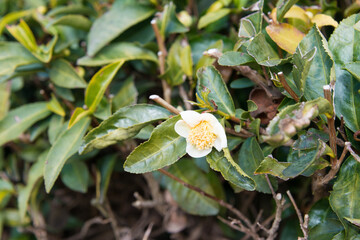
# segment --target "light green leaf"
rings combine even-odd
[[[77,160],[79,161],[73,161],[64,165],[62,170],[61,173],[61,179],[66,186],[71,189],[82,193],[86,193],[87,191],[89,179],[89,171],[85,163],[81,161]]]
[[[283,170],[287,168],[291,163],[285,162],[279,162],[274,158],[270,155],[270,156],[265,157],[264,161],[263,159],[262,161],[258,167],[254,172],[254,174],[269,174],[275,176],[284,180],[286,180],[289,178],[285,176],[282,174]]]
[[[298,0],[279,0],[276,5],[277,11],[277,21],[281,22],[286,13]]]
[[[261,162],[264,158],[262,151],[258,143],[254,137],[247,139],[243,144],[241,148],[239,153],[238,162],[240,166],[248,176],[252,178],[256,182],[256,191],[267,193],[271,193],[271,191],[264,175],[254,175],[254,173],[259,166]],[[270,179],[274,188],[277,189],[277,183],[273,177],[269,176]]]
[[[223,8],[216,11],[207,13],[203,16],[200,19],[198,23],[198,29],[201,29],[207,26],[212,23],[213,23],[226,16],[231,12],[231,10],[227,8]]]
[[[79,150],[80,154],[86,153],[91,151],[95,148],[101,149],[116,143],[120,141],[128,139],[138,134],[141,129],[150,124],[168,118],[170,114],[166,109],[154,105],[140,104],[137,105],[126,107],[120,109],[110,117],[102,122],[100,125],[88,133],[84,139],[84,141]]]
[[[82,119],[90,115],[92,113],[88,110],[84,110],[83,108],[77,107],[74,111],[69,121],[68,128],[69,129],[75,124],[78,122]]]
[[[190,78],[192,78],[193,74],[193,63],[191,53],[191,49],[190,45],[186,42],[183,42],[182,45],[182,51],[180,51],[180,65],[183,72]]]
[[[57,99],[54,94],[51,94],[51,100],[46,104],[48,105],[46,105],[49,110],[63,117],[65,116],[65,112],[61,105]]]
[[[233,159],[226,158],[223,151],[219,152],[217,150],[213,149],[211,153],[206,156],[206,159],[212,169],[221,173],[225,180],[226,180],[241,188],[251,191],[255,190],[255,182],[249,177],[247,175]]]
[[[339,174],[329,198],[330,204],[332,208],[339,218],[343,224],[345,228],[345,235],[346,239],[350,239],[350,232],[355,228],[345,221],[344,218],[356,219],[360,219],[360,207],[359,209],[358,204],[360,197],[360,163],[355,160],[351,155],[342,165]],[[359,230],[355,231],[359,234]]]
[[[100,66],[123,60],[125,61],[134,60],[145,60],[152,61],[157,63],[157,56],[151,51],[147,49],[142,47],[138,44],[129,42],[120,42],[116,43],[113,43],[107,46],[102,49],[93,57],[87,56],[81,57],[83,58],[78,59],[77,64],[85,66]]]
[[[243,18],[241,18],[240,23],[239,31],[238,35],[240,38],[244,38],[246,39],[255,37],[255,36],[259,31],[259,27],[260,23],[259,20],[260,12],[256,12],[254,13],[249,15]]]
[[[234,66],[245,65],[255,61],[253,57],[251,57],[248,53],[242,52],[241,52],[230,51],[226,52],[219,58],[218,63],[223,66]]]
[[[85,103],[88,108],[90,112],[94,112],[97,106],[100,102],[107,88],[110,84],[114,77],[117,72],[123,64],[125,60],[120,60],[122,61],[115,62],[106,66],[102,68],[94,75],[90,81],[85,93]]]
[[[13,73],[17,67],[27,65],[39,63],[41,62],[35,58],[29,51],[20,44],[16,42],[1,42],[0,40],[0,76],[9,75]]]
[[[235,114],[235,108],[233,100],[221,75],[219,71],[212,66],[208,66],[198,70],[197,75],[198,78],[197,89],[199,96],[204,87],[210,90],[208,97],[210,101],[213,100],[217,106],[219,110],[232,116],[236,115]]]
[[[253,39],[249,45],[247,49],[248,52],[250,56],[251,56],[255,59],[258,64],[269,67],[275,66],[280,64],[283,60],[279,58],[278,54],[276,52],[267,41],[266,42],[265,35],[262,33],[258,33]]]
[[[46,164],[44,170],[44,176],[46,191],[49,193],[62,169],[67,159],[77,152],[81,144],[82,138],[85,133],[90,122],[90,118],[84,118],[74,125],[72,128],[68,129],[61,134],[52,146],[47,156],[46,160]]]
[[[348,71],[341,69],[345,64],[360,61],[360,48],[358,43],[360,40],[360,32],[355,30],[353,26],[360,20],[360,15],[356,14],[349,17],[342,21],[334,31],[329,40],[329,49],[331,50],[335,64],[336,79],[335,88],[335,94],[334,99],[336,116],[337,115],[340,119],[341,115],[344,119],[345,125],[354,132],[360,129],[360,108],[355,106],[360,106],[360,94],[357,93],[360,88],[360,83]]]
[[[344,69],[351,73],[353,77],[355,77],[359,82],[360,80],[360,61],[356,61],[358,62],[354,62],[348,63],[344,65]]]
[[[88,44],[87,55],[93,56],[103,47],[122,33],[127,29],[151,16],[155,11],[155,9],[149,5],[144,4],[136,1],[130,0],[116,0],[112,6],[111,10],[107,12],[95,21],[90,30],[88,37]]]
[[[50,79],[54,84],[55,84],[61,87],[68,88],[84,88],[88,85],[87,84],[83,78],[79,76],[79,75],[76,70],[72,67],[70,63],[64,59],[58,59],[56,60],[51,62],[50,73],[49,71]]]
[[[31,10],[27,10],[12,12],[9,13],[0,19],[0,35],[2,35],[3,31],[6,26],[12,22],[16,21],[17,20],[25,17],[31,15],[34,11],[32,8]]]
[[[182,24],[178,19],[176,15],[176,7],[175,5],[172,1],[170,2],[164,6],[164,9],[158,20],[158,23],[161,35],[164,37],[167,36],[172,33],[180,33],[187,32],[189,29]]]
[[[10,106],[11,85],[11,83],[10,82],[6,82],[4,83],[0,83],[0,120],[4,118],[7,114],[9,110]]]
[[[90,28],[92,24],[90,20],[82,15],[70,14],[69,15],[65,15],[51,21],[49,23],[46,27],[46,28],[50,28],[51,26],[58,25],[63,25],[72,27],[78,29],[88,31]]]
[[[47,108],[45,102],[36,102],[38,103],[27,104],[10,111],[5,118],[0,121],[0,146],[9,141],[15,140],[25,131],[31,126],[38,121],[48,116],[51,112]]]
[[[64,122],[64,118],[58,115],[53,115],[50,120],[50,122],[48,130],[48,136],[50,144],[53,145],[53,144],[61,132],[62,127],[63,129]]]
[[[298,131],[306,127],[311,123],[309,122],[320,114],[325,114],[331,116],[333,112],[332,106],[326,99],[322,98],[317,98],[317,99],[303,103],[298,103],[287,107],[281,110],[279,114],[270,122],[266,130],[269,135],[267,136],[263,136],[263,140],[274,146],[279,146],[285,143],[291,139]]]
[[[136,148],[127,158],[125,162],[124,167],[125,171],[133,173],[141,173],[150,172],[164,167],[173,164],[186,154],[186,140],[182,137],[177,134],[174,129],[175,123],[181,119],[181,116],[177,116],[169,119],[156,127],[153,132],[149,140],[143,143]]]
[[[201,194],[186,187],[174,180],[170,178],[166,177],[166,187],[170,192],[173,197],[182,209],[191,214],[197,215],[206,216],[216,215],[219,211],[219,205],[214,201],[206,197]],[[197,187],[209,194],[214,196],[215,192],[206,176],[196,165],[192,160],[188,159],[183,159],[170,167],[169,172],[187,183]]]
[[[312,100],[324,96],[323,91],[323,86],[329,84],[331,80],[330,78],[333,62],[331,58],[328,53],[328,48],[326,40],[320,31],[316,26],[313,26],[307,35],[303,39],[297,47],[296,54],[311,52],[313,48],[317,49],[314,55],[309,68],[306,72],[302,74],[301,85],[301,90],[303,91],[304,95],[307,100]]]
[[[172,44],[168,54],[167,61],[166,59],[167,67],[166,71],[163,75],[162,78],[166,80],[171,86],[175,86],[180,85],[184,82],[185,78],[184,77],[185,73],[183,70],[182,64],[181,55],[184,50],[184,49],[181,45],[181,40],[179,39]]]
[[[115,110],[117,110],[123,107],[125,107],[136,103],[137,98],[138,94],[137,88],[136,88],[133,77],[129,77],[129,78],[125,80],[121,88],[116,94],[112,100],[113,108]]]
[[[44,170],[45,162],[48,152],[48,150],[47,150],[41,154],[38,159],[36,163],[32,165],[29,171],[26,186],[19,189],[18,204],[20,218],[22,222],[24,222],[27,209],[29,200],[35,186],[43,176]]]

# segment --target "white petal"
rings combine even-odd
[[[201,121],[200,114],[196,112],[191,110],[186,110],[188,111],[182,111],[180,114],[182,118],[190,127],[190,128],[194,127]]]
[[[194,158],[198,158],[203,157],[209,154],[212,150],[212,148],[201,150],[198,149],[193,145],[189,143],[187,143],[186,150],[186,151],[190,156]]]
[[[222,142],[220,138],[219,137],[217,138],[216,139],[214,143],[214,148],[215,146],[216,150],[220,152],[221,151],[223,147],[222,146]]]
[[[188,124],[184,121],[182,120],[178,120],[180,121],[177,121],[174,128],[176,132],[176,133],[185,138],[187,138],[189,134],[190,128]]]

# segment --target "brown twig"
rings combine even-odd
[[[164,99],[157,95],[152,95],[148,98],[154,101],[165,108],[171,112],[176,114],[180,114],[180,111],[166,101]]]
[[[241,129],[240,132],[236,132],[234,129],[230,128],[225,128],[225,131],[230,134],[236,136],[238,136],[242,138],[248,138],[254,136],[254,134],[244,129]]]
[[[330,159],[332,165],[338,165],[337,160],[338,162],[337,155],[336,133],[335,124],[335,114],[333,114],[333,116],[327,118],[328,122],[330,146],[335,156],[333,156],[335,157]],[[333,105],[331,94],[331,88],[329,85],[325,85],[323,88],[324,94],[325,99],[327,99],[331,105],[332,107]]]
[[[356,154],[354,150],[352,149],[351,144],[350,142],[346,142],[345,145],[347,149],[354,158],[354,159],[360,163],[360,156]]]
[[[290,200],[291,201],[294,208],[298,217],[300,223],[300,227],[303,233],[304,237],[300,239],[307,240],[308,238],[308,230],[307,228],[308,220],[306,220],[309,217],[307,216],[306,218],[307,213],[305,216],[305,222],[299,209],[297,206],[295,201],[292,195],[289,190],[286,192]]]
[[[167,53],[167,52],[164,39],[160,32],[160,31],[157,24],[157,19],[155,18],[151,21],[151,25],[155,34],[159,50],[158,55],[159,63],[160,73],[162,76],[165,72],[165,64]],[[167,82],[163,79],[161,79],[162,86],[163,90],[163,94],[166,101],[169,103],[171,102],[171,88]]]
[[[280,72],[277,74],[281,83],[284,88],[296,102],[299,102],[300,99],[299,98],[297,95],[288,84],[283,73],[281,72]]]
[[[152,230],[152,228],[154,224],[155,223],[151,222],[148,227],[144,234],[143,238],[141,239],[144,240],[148,240]]]
[[[107,224],[111,221],[108,219],[104,219],[101,217],[97,216],[97,217],[92,218],[86,221],[83,225],[81,229],[80,233],[76,234],[76,235],[66,239],[67,240],[76,240],[85,239],[86,236],[91,226],[95,224]]]
[[[184,103],[186,109],[188,110],[192,110],[192,106],[189,101],[189,98],[183,86],[184,85],[179,85],[179,92],[180,96],[182,99]]]

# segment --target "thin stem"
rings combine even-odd
[[[330,159],[332,165],[338,165],[337,160],[337,151],[336,138],[335,119],[335,114],[332,115],[334,116],[326,118],[328,121],[330,146],[335,156],[335,157]],[[331,89],[329,85],[326,85],[323,87],[324,93],[325,100],[326,98],[332,106],[333,106],[331,94]]]
[[[164,99],[157,95],[152,95],[148,98],[154,101],[168,110],[173,113],[178,114],[176,115],[180,114],[180,111],[166,101]]]
[[[286,192],[289,198],[293,205],[299,220],[301,229],[303,233],[304,237],[304,239],[307,239],[308,237],[307,228],[304,227],[304,223],[301,212],[300,211],[296,204],[296,203],[294,199],[289,190]]]
[[[185,90],[183,85],[179,85],[179,92],[180,96],[182,99],[184,103],[185,107],[187,110],[191,110],[192,109],[192,105],[190,104],[188,96]]]
[[[223,200],[216,197],[205,192],[199,188],[195,186],[189,184],[174,175],[163,169],[159,169],[158,171],[172,179],[180,183],[184,186],[192,190],[197,192],[206,197],[215,201],[220,205],[224,207],[233,213],[238,217],[250,228],[252,224],[251,223],[248,218],[244,215],[238,210],[231,205],[227,203]]]
[[[345,145],[347,149],[354,158],[354,159],[360,163],[360,159],[359,154],[358,156],[352,148],[351,149],[351,144],[350,142],[346,142]]]
[[[280,72],[276,75],[278,75],[280,81],[284,88],[291,96],[296,102],[299,102],[300,99],[299,98],[297,95],[288,84],[283,73],[281,72]]]

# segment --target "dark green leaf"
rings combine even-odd
[[[38,103],[27,104],[10,111],[0,122],[0,146],[9,141],[16,139],[26,130],[35,123],[40,120],[48,116],[51,112],[46,108],[46,103],[42,102],[36,102]]]
[[[214,201],[204,196],[203,195],[184,186],[180,183],[170,178],[166,178],[166,187],[170,192],[173,197],[180,207],[190,214],[206,216],[216,215],[219,211],[219,205]],[[169,172],[187,183],[197,187],[201,189],[207,193],[214,196],[215,192],[205,174],[196,166],[192,160],[188,159],[183,159],[170,167]]]
[[[90,122],[90,118],[84,118],[76,123],[72,128],[68,129],[61,134],[52,146],[47,156],[45,166],[44,172],[44,176],[46,191],[50,192],[67,159],[77,152],[81,144],[83,135],[84,135]]]
[[[91,151],[95,148],[101,149],[120,141],[128,139],[138,134],[141,129],[150,124],[168,118],[170,114],[166,109],[152,105],[141,104],[137,105],[126,107],[120,109],[110,117],[102,122],[99,126],[95,128],[86,135],[83,143],[79,150],[80,154],[86,153]]]
[[[56,60],[51,62],[50,73],[49,71],[50,79],[54,84],[55,84],[61,87],[68,88],[84,88],[88,85],[87,84],[83,78],[79,76],[79,75],[69,62],[64,59],[58,59]]]
[[[102,49],[93,57],[85,56],[77,60],[77,64],[85,66],[100,66],[122,60],[126,61],[133,60],[146,60],[150,61],[157,62],[157,58],[155,54],[151,51],[142,47],[135,43],[125,42],[121,42],[117,43],[113,43],[107,46]]]
[[[100,183],[100,190],[99,203],[103,203],[106,197],[107,191],[109,186],[111,175],[115,166],[117,158],[117,157],[114,153],[114,155],[107,156],[102,159],[99,159],[98,163],[98,167],[100,172],[100,178],[101,176]]]
[[[289,178],[285,176],[282,174],[283,170],[287,168],[291,163],[285,162],[279,162],[274,158],[270,155],[270,156],[265,157],[264,161],[263,159],[262,161],[258,167],[254,172],[254,174],[269,174],[280,178],[286,180]]]
[[[150,172],[164,167],[173,164],[186,154],[186,140],[182,137],[177,134],[174,129],[175,123],[181,119],[181,116],[177,116],[169,119],[156,127],[153,132],[149,140],[144,143],[140,145],[128,156],[124,165],[124,170],[133,173],[141,173]]]
[[[358,80],[360,81],[360,61],[358,61],[356,62],[348,63],[344,65],[344,69],[345,69],[350,72],[353,76],[354,77]]]
[[[129,78],[125,80],[121,88],[116,94],[112,100],[113,108],[115,110],[117,110],[123,107],[125,107],[136,103],[138,92],[134,82],[134,78],[130,77]]]
[[[265,35],[262,33],[258,33],[254,38],[249,45],[247,49],[248,52],[250,56],[251,56],[255,59],[258,64],[269,67],[275,66],[280,64],[283,60],[279,58],[278,54],[276,52],[267,41],[266,42]]]
[[[117,0],[112,6],[111,10],[106,13],[95,21],[90,30],[88,37],[88,45],[87,54],[92,57],[102,48],[107,44],[118,36],[127,29],[132,26],[144,20],[149,17],[154,13],[155,9],[149,6],[139,2],[130,0]]]
[[[198,70],[197,74],[198,80],[197,88],[197,92],[200,93],[204,87],[210,90],[208,97],[210,101],[214,101],[218,108],[218,110],[223,111],[223,112],[233,116],[235,115],[235,108],[233,100],[221,75],[213,66],[209,66]]]
[[[230,83],[230,87],[234,89],[239,89],[253,87],[255,84],[250,79],[246,78],[240,78],[242,79],[237,79],[233,81]]]
[[[85,193],[87,192],[89,177],[89,172],[87,167],[85,163],[81,161],[73,161],[70,163],[68,163],[64,165],[62,170],[61,173],[61,178],[64,184],[69,188],[75,191],[82,192],[80,193]]]

